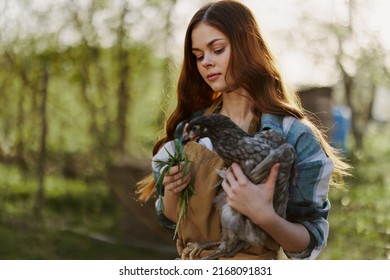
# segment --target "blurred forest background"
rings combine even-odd
[[[185,28],[191,16],[205,1],[163,0],[0,0],[0,259],[171,259],[175,257],[173,235],[159,226],[153,210],[153,202],[140,204],[134,196],[134,184],[149,172],[152,145],[161,134],[165,119],[175,104],[175,85],[180,65]],[[303,91],[309,88],[327,89],[326,99],[320,99],[313,90],[308,100],[319,100],[314,113],[329,121],[328,133],[333,144],[343,149],[355,169],[346,189],[331,191],[330,235],[328,245],[320,259],[390,259],[390,123],[390,44],[383,27],[386,1],[344,0],[336,1],[296,0],[282,1],[242,1],[254,11],[278,58],[282,71],[295,87]]]

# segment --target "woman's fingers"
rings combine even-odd
[[[182,171],[183,171],[184,167],[184,162],[181,163],[170,167],[167,173],[167,175],[170,175],[171,176],[176,174]]]
[[[166,184],[165,187],[166,190],[171,191],[175,193],[178,193],[182,191],[189,184],[191,177],[189,173],[182,178],[180,177],[179,179]]]
[[[173,166],[168,170],[163,180],[163,186],[164,184],[166,190],[171,191],[176,193],[180,192],[189,184],[191,177],[189,172],[188,171],[185,175],[184,172],[184,163],[179,165]]]
[[[241,188],[245,187],[251,184],[249,180],[245,175],[237,163],[233,163],[231,167],[226,170],[225,174],[225,178],[222,183],[223,188],[230,198],[237,190],[238,192],[240,187]],[[269,192],[273,194],[277,178],[280,165],[281,164],[277,163],[272,166],[270,173],[265,183],[261,184],[260,185]]]
[[[183,179],[183,172],[177,172],[179,173],[175,173],[171,175],[168,172],[165,176],[163,180],[163,185],[168,184],[172,182],[177,181],[180,179]]]
[[[275,163],[271,169],[270,173],[267,180],[268,183],[274,185],[276,184],[278,174],[280,166],[280,163],[276,163],[276,165]]]
[[[226,179],[231,187],[235,188],[236,187],[243,187],[247,185],[248,181],[247,177],[245,175],[240,167],[237,163],[233,163],[230,168],[229,167],[226,173]]]

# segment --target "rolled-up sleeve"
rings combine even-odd
[[[156,188],[159,195],[158,199],[156,200],[155,207],[158,220],[161,225],[169,229],[175,229],[176,224],[165,217],[163,209],[163,205],[164,187],[162,183],[159,179],[163,170],[166,166],[161,165],[156,162],[163,162],[168,160],[170,154],[174,154],[174,141],[170,141],[165,144],[159,151],[152,159],[152,171]]]
[[[330,209],[330,203],[328,199],[329,184],[333,168],[333,162],[325,153],[321,147],[319,142],[308,128],[295,137],[294,145],[297,154],[296,171],[296,179],[294,183],[290,188],[289,200],[287,208],[287,220],[304,225],[310,233],[311,241],[307,249],[299,253],[291,253],[285,252],[289,258],[298,259],[315,259],[326,245],[328,237],[329,227],[327,219]],[[300,130],[291,128],[293,134]]]

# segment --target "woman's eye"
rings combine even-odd
[[[194,55],[196,60],[199,61],[203,60],[204,55],[202,54],[204,53],[197,52],[193,52],[193,56]]]
[[[217,49],[214,51],[216,54],[220,54],[224,52],[225,48],[219,48],[221,49]]]

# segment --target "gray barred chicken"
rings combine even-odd
[[[286,217],[286,212],[288,196],[288,189],[294,173],[295,150],[290,144],[286,143],[284,136],[273,130],[264,130],[252,136],[245,132],[225,116],[217,114],[202,116],[190,121],[184,132],[183,143],[205,137],[209,137],[215,151],[225,162],[228,167],[234,162],[238,163],[241,168],[250,181],[256,184],[264,182],[268,177],[271,167],[276,163],[281,163],[276,183],[273,203],[276,213],[282,217]],[[188,244],[186,254],[191,258],[196,258],[203,249],[215,246],[220,246],[213,253],[204,257],[203,259],[216,259],[223,256],[232,257],[238,252],[253,246],[263,245],[267,237],[267,233],[245,216],[232,209],[227,203],[227,196],[222,187],[215,199],[215,205],[221,212],[222,239],[218,241],[206,242],[195,242]],[[219,174],[223,179],[224,171],[220,169]]]

